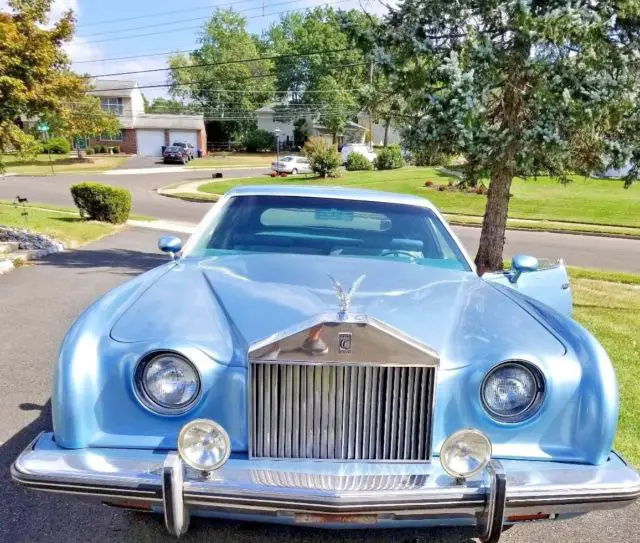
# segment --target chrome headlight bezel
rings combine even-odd
[[[542,371],[535,365],[528,361],[515,359],[500,362],[488,370],[482,381],[480,388],[480,397],[481,403],[485,411],[497,422],[511,424],[518,423],[526,421],[532,417],[538,412],[544,401],[546,393],[546,382]],[[505,415],[496,411],[489,406],[486,400],[485,388],[489,378],[496,372],[509,367],[516,367],[529,373],[536,384],[536,392],[525,407],[515,414]]]
[[[140,359],[136,365],[134,373],[134,390],[138,399],[143,406],[154,413],[169,416],[179,416],[191,410],[199,400],[202,392],[202,381],[200,373],[195,365],[184,355],[175,351],[169,350],[158,350],[147,353]],[[174,406],[164,403],[155,398],[148,390],[145,379],[145,372],[149,365],[155,360],[163,356],[167,356],[175,358],[188,365],[197,377],[197,388],[195,393],[190,399],[182,404]]]

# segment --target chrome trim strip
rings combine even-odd
[[[487,514],[487,502],[493,484],[476,478],[459,484],[445,475],[437,464],[380,465],[361,462],[359,467],[344,463],[340,466],[307,461],[307,468],[279,468],[282,464],[272,461],[259,462],[233,458],[208,479],[193,470],[186,470],[182,487],[185,506],[201,506],[224,512],[250,511],[254,513],[279,516],[297,513],[342,514],[384,514],[396,518],[447,518],[461,514],[476,517]],[[175,452],[162,455],[154,451],[97,449],[69,450],[57,447],[48,433],[26,448],[11,467],[12,478],[17,483],[40,490],[83,495],[100,499],[122,499],[162,503],[163,468],[176,465],[167,459]],[[526,512],[557,514],[564,512],[580,513],[623,506],[640,497],[640,475],[613,456],[604,466],[579,466],[537,461],[502,461],[506,479],[505,517]],[[391,486],[383,490],[379,488],[380,482],[391,481]],[[261,476],[255,477],[255,469],[261,470]],[[308,468],[310,476],[299,470]],[[405,484],[400,476],[408,477]],[[44,446],[36,447],[42,439]]]

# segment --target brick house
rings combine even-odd
[[[118,118],[122,128],[118,134],[102,136],[88,140],[89,146],[102,145],[109,147],[118,146],[123,153],[147,156],[161,156],[162,147],[177,141],[190,143],[206,155],[207,141],[203,115],[163,114],[150,114],[144,112],[144,102],[142,94],[135,81],[109,80],[94,80],[92,89],[89,94],[99,97],[103,109],[114,113]]]

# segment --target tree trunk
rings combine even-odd
[[[388,117],[385,121],[384,137],[383,142],[383,147],[387,147],[388,141],[388,135],[390,123],[390,119]]]
[[[514,173],[513,167],[508,164],[498,165],[492,170],[481,234],[479,247],[475,260],[479,276],[486,272],[502,269],[502,255],[505,242],[505,235],[508,211],[510,189]]]

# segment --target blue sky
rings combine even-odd
[[[378,0],[234,0],[182,0],[178,2],[166,0],[54,0],[52,18],[58,17],[67,9],[73,9],[77,20],[76,36],[67,49],[76,70],[93,75],[98,75],[166,67],[166,55],[158,54],[172,51],[192,49],[197,46],[197,35],[204,22],[216,7],[232,8],[246,16],[249,30],[258,34],[279,18],[278,13],[299,9],[311,6],[330,5],[343,9],[364,7],[369,11],[378,13],[383,9]],[[166,83],[166,71],[147,74],[123,75],[104,77],[108,79],[127,79],[136,80],[140,86]],[[142,89],[148,98],[166,95],[166,88]],[[6,0],[0,0],[0,9],[6,6]],[[134,57],[125,59],[111,60],[119,57]]]

